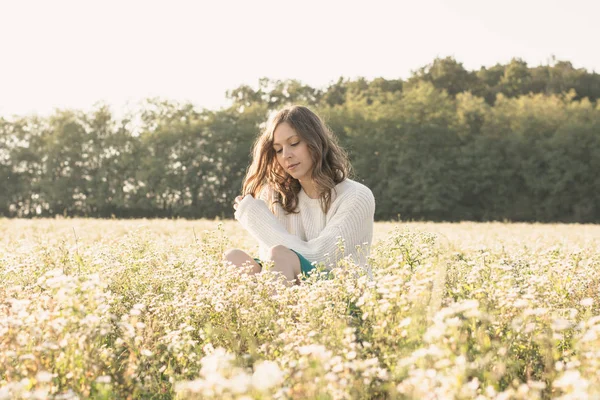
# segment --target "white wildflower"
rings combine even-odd
[[[555,331],[561,331],[567,329],[572,326],[571,322],[565,319],[557,318],[552,323],[552,329]]]
[[[111,377],[106,375],[102,375],[104,376],[99,376],[96,380],[97,383],[100,383],[107,384],[111,382]]]
[[[53,376],[52,373],[51,373],[47,371],[41,371],[36,374],[36,379],[39,383],[40,382],[46,383],[51,381]]]
[[[568,370],[561,376],[553,382],[553,387],[562,389],[564,390],[577,387],[580,389],[585,389],[589,386],[589,382],[581,377],[580,371],[574,370]]]
[[[594,300],[591,298],[586,298],[582,300],[581,299],[580,304],[585,307],[590,307],[594,304]]]
[[[255,367],[254,373],[252,377],[252,385],[257,389],[261,391],[265,391],[280,384],[283,380],[283,374],[276,362],[270,361],[263,361]]]
[[[236,394],[242,394],[247,392],[250,386],[253,382],[253,380],[246,372],[241,372],[236,374],[236,375],[229,379],[229,387],[232,392]]]
[[[149,357],[153,355],[153,354],[150,350],[146,349],[142,349],[141,352],[141,354],[147,357]]]

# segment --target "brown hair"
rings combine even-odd
[[[273,212],[273,203],[280,203],[286,213],[294,213],[298,203],[298,194],[301,189],[300,182],[281,168],[276,159],[276,154],[273,148],[274,133],[279,124],[287,122],[301,138],[306,141],[313,161],[313,169],[311,175],[320,198],[322,211],[327,212],[331,204],[331,189],[348,177],[351,169],[347,154],[338,144],[336,138],[319,116],[306,107],[294,105],[286,107],[279,111],[271,120],[264,131],[256,140],[253,147],[253,159],[245,177],[243,185],[243,195],[250,194],[256,198],[265,186],[269,186],[277,193],[269,206]]]

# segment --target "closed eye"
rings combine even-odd
[[[294,147],[296,146],[301,142],[297,142],[290,145]],[[276,150],[274,151],[278,154],[282,152],[282,149],[278,149],[280,150]]]

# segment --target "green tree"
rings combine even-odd
[[[436,58],[433,63],[419,69],[408,81],[408,85],[413,86],[419,81],[431,82],[437,88],[441,90],[446,90],[450,96],[454,96],[459,93],[466,91],[471,91],[478,88],[479,84],[477,74],[465,69],[462,63],[458,62],[452,57]]]

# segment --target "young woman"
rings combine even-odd
[[[251,273],[261,272],[263,260],[273,262],[272,270],[281,272],[287,279],[288,284],[299,283],[298,276],[304,275],[323,262],[327,268],[335,267],[337,261],[346,256],[352,257],[352,261],[365,268],[373,232],[375,201],[371,190],[359,183],[348,178],[350,165],[346,154],[322,120],[308,108],[301,106],[290,106],[279,111],[256,141],[253,150],[253,160],[246,175],[243,185],[244,196],[238,196],[234,202],[235,217],[241,224],[259,243],[259,258],[254,258],[238,248],[229,250],[224,255],[226,260],[238,266],[251,265]],[[345,242],[339,247],[340,238]]]

